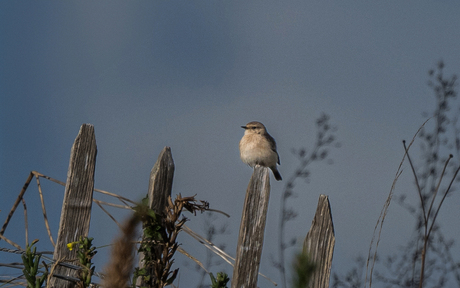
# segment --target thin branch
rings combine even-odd
[[[36,176],[41,177],[42,177],[46,179],[61,185],[64,186],[67,184],[63,182],[50,177],[40,173],[36,171],[32,171],[30,172]]]
[[[23,197],[22,200],[21,198],[23,205],[24,209],[24,213],[25,229],[25,236],[26,248],[29,244],[28,239],[28,225],[27,208],[26,203]]]
[[[424,222],[427,223],[427,216],[425,210],[425,205],[423,197],[421,188],[419,184],[418,177],[416,172],[412,161],[409,154],[408,148],[406,148],[406,145],[404,140],[403,143],[410,166],[413,173],[417,189],[418,194],[420,199],[422,210],[423,212]]]
[[[184,248],[178,247],[177,250],[179,252],[186,256],[190,259],[194,261],[198,265],[207,273],[209,274],[209,272],[200,261],[183,249]]]
[[[443,168],[443,170],[441,174],[433,196],[432,195],[432,200],[427,214],[426,217],[427,218],[429,219],[430,214],[438,192],[439,190],[440,185],[446,170],[448,164],[454,155],[450,154]],[[434,221],[431,223],[434,224]]]
[[[460,170],[460,165],[455,172],[453,177],[452,178],[450,183],[440,202],[433,218],[433,220],[430,228],[428,232],[428,236],[430,234],[434,226],[435,221],[442,205],[454,182]]]
[[[380,238],[383,227],[383,223],[387,213],[394,191],[396,183],[402,173],[402,166],[410,148],[413,144],[416,137],[420,132],[425,125],[432,117],[431,117],[422,124],[414,135],[409,145],[406,149],[402,159],[399,165],[388,196],[382,209],[379,217],[375,226],[373,236],[370,244],[367,261],[366,268],[365,284],[366,284],[369,276],[369,288],[372,286],[372,280],[373,272],[377,255],[377,250],[380,242]],[[372,246],[374,242],[376,235],[377,228],[379,227],[380,222],[380,227],[377,240],[376,242],[375,251],[372,263],[370,272],[368,273],[370,259],[371,257]]]
[[[101,201],[102,200],[93,199],[93,202],[102,204],[104,205],[113,207],[123,209],[130,210],[134,210],[133,207],[125,205],[114,204],[109,202]]]
[[[136,202],[122,196],[118,195],[114,193],[109,192],[99,189],[93,189],[93,191],[103,194],[111,196],[117,198],[121,201],[123,200],[127,202],[129,202],[135,205],[139,205],[140,204]],[[50,177],[40,173],[36,171],[32,171],[33,174],[39,177],[42,177],[56,183],[61,185],[64,186],[67,184],[63,182]]]
[[[140,204],[134,201],[119,195],[113,193],[98,189],[94,189],[94,191],[99,193],[111,196],[117,198],[121,201],[123,200],[135,205],[139,205]]]
[[[10,240],[4,236],[0,234],[0,239],[4,240],[4,241],[13,246],[19,250],[20,250],[24,251],[25,250],[21,248],[21,246]]]
[[[45,206],[44,199],[43,195],[39,178],[39,176],[35,174],[36,179],[39,193],[41,204],[42,209],[44,218],[45,224],[49,238],[53,246],[54,247],[55,247],[55,243],[52,236],[51,231],[49,224]]]
[[[9,223],[9,222],[21,200],[29,185],[33,177],[33,175],[34,174],[30,173],[20,193],[8,215],[6,220],[1,230],[0,231],[0,235],[3,235]]]
[[[107,215],[117,224],[120,229],[123,229],[122,225],[101,205],[101,201],[93,199],[93,200]]]
[[[188,234],[200,243],[217,255],[222,258],[222,259],[233,267],[234,265],[235,258],[231,256],[211,242],[204,237],[195,232],[185,225],[182,225],[182,230]],[[269,281],[275,286],[277,286],[277,283],[265,275],[259,272],[258,273],[259,275],[265,278]]]

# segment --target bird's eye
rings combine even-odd
[[[255,130],[257,128],[255,127],[251,127],[251,129]]]

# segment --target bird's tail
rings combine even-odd
[[[278,181],[282,180],[282,178],[279,172],[276,167],[270,167],[273,173],[276,180]]]

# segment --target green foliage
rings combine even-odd
[[[134,270],[133,276],[132,285],[133,288],[137,287],[136,284],[139,277],[145,281],[145,282],[149,282],[150,281],[150,277],[147,272],[145,268],[142,268],[136,267]],[[144,288],[147,286],[140,286],[140,288]]]
[[[77,254],[79,262],[83,267],[83,269],[79,271],[79,277],[84,287],[88,287],[91,283],[91,279],[93,274],[94,274],[95,266],[93,266],[92,259],[97,252],[95,247],[92,247],[92,242],[94,238],[82,237],[80,236],[79,240],[76,244],[78,249]]]
[[[144,268],[136,268],[133,279],[133,286],[134,288],[139,277],[141,277],[142,286],[161,288],[172,284],[178,274],[179,269],[172,270],[172,266],[174,262],[174,255],[179,246],[176,240],[180,231],[187,220],[186,217],[181,217],[183,209],[195,214],[197,210],[202,212],[208,209],[209,205],[206,201],[198,201],[193,197],[182,197],[179,193],[173,203],[169,196],[164,212],[158,214],[148,207],[148,198],[143,199],[142,204],[135,208],[136,213],[143,223],[143,238],[138,251],[143,253],[142,263]]]
[[[163,239],[160,232],[162,228],[161,222],[159,220],[161,217],[155,213],[156,212],[148,207],[148,197],[142,199],[142,203],[134,208],[137,214],[140,218],[143,224],[143,233],[144,239],[149,240],[158,241],[162,241]],[[142,245],[138,252],[145,252],[144,249],[147,249],[147,252],[150,252],[149,245]]]
[[[48,275],[48,271],[44,272],[41,277],[37,278],[38,271],[41,255],[36,253],[36,247],[32,247],[38,242],[38,240],[34,240],[31,245],[27,245],[25,253],[21,256],[23,261],[24,267],[23,272],[27,282],[27,288],[41,288],[46,279]]]
[[[229,278],[227,274],[223,272],[219,272],[217,273],[217,277],[216,279],[212,273],[209,274],[212,282],[211,287],[212,288],[227,288],[227,286],[226,286],[230,279]]]
[[[137,280],[140,276],[143,283],[145,283],[149,286],[141,286],[141,288],[146,287],[152,287],[153,278],[150,273],[151,269],[155,264],[155,259],[158,259],[155,255],[155,243],[163,242],[163,238],[160,232],[162,228],[161,222],[159,220],[161,217],[148,207],[148,197],[142,199],[142,203],[134,208],[137,214],[140,218],[143,224],[143,240],[140,245],[138,251],[143,253],[143,257],[142,261],[144,265],[143,268],[136,267],[133,276],[132,287],[136,287]]]
[[[302,252],[297,254],[294,260],[292,268],[293,268],[293,283],[292,288],[307,288],[316,267],[315,263],[311,261],[310,256],[306,253]]]

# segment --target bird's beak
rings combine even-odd
[[[241,126],[241,128],[246,129],[247,129],[247,126]]]

